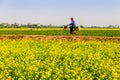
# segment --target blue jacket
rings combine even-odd
[[[73,19],[70,24],[70,27],[74,27],[75,25],[75,21]]]

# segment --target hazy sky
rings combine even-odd
[[[99,26],[106,26],[110,24],[115,25],[120,25],[120,0],[0,0],[0,23],[4,22],[13,23],[15,22],[20,23],[29,23],[27,22],[36,23],[46,24],[61,25],[65,25],[70,23],[70,17],[74,17],[77,24],[80,25],[90,26],[94,25]]]

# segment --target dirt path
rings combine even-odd
[[[16,39],[14,40],[18,39],[16,40],[27,39],[40,40],[59,40],[72,41],[91,41],[89,40],[96,41],[119,41],[120,43],[120,37],[106,37],[92,36],[51,36],[37,35],[2,35],[1,37],[0,35],[0,40],[11,39],[9,40],[13,40]]]

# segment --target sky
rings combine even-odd
[[[120,0],[0,0],[0,23],[6,22],[8,23],[12,23],[16,22],[20,24],[35,23],[35,24],[38,23],[46,25],[50,24],[55,25],[66,25],[70,23],[70,17],[73,17],[77,25],[92,26],[101,26],[116,25],[120,25]]]

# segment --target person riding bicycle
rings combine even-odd
[[[70,19],[71,19],[71,23],[69,24],[70,26],[70,34],[73,34],[73,30],[75,26],[76,25],[74,20],[72,16]]]

